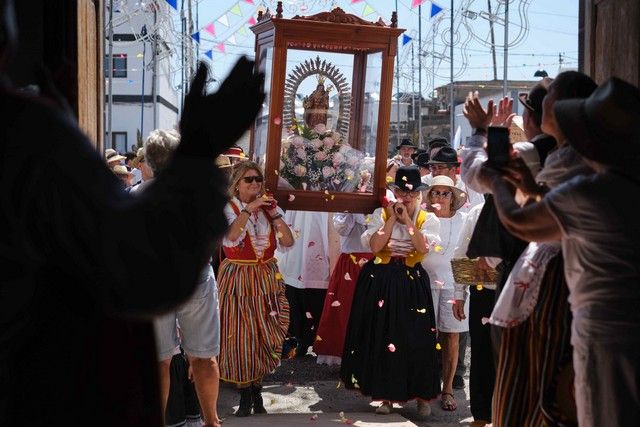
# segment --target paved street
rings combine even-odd
[[[239,418],[232,416],[239,402],[239,394],[232,385],[222,385],[218,407],[225,426],[257,426],[261,425],[282,426],[306,425],[321,426],[333,426],[337,424],[352,424],[358,426],[435,426],[450,427],[467,425],[472,419],[469,409],[468,375],[465,376],[466,389],[453,391],[459,406],[455,412],[442,411],[438,399],[432,402],[433,415],[423,420],[417,418],[415,401],[402,406],[396,404],[393,415],[383,416],[374,414],[374,409],[377,404],[371,404],[368,398],[362,396],[357,392],[345,390],[343,386],[338,387],[339,367],[316,364],[315,357],[307,356],[283,361],[281,366],[272,374],[265,378],[263,394],[266,408],[269,414]],[[467,351],[467,367],[469,358]]]

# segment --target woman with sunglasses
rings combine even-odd
[[[220,376],[222,380],[236,384],[241,391],[240,404],[235,416],[244,416],[266,412],[261,395],[261,384],[263,376],[271,372],[279,365],[283,342],[286,336],[289,322],[289,308],[285,295],[285,291],[274,255],[275,248],[291,247],[294,241],[291,231],[283,219],[283,211],[278,207],[275,198],[263,192],[264,178],[261,168],[254,162],[246,161],[235,166],[230,182],[230,193],[232,197],[225,209],[229,227],[223,242],[223,249],[226,257],[220,265],[218,281],[221,310],[221,329]]]
[[[420,180],[420,174],[416,166],[401,167],[397,171],[395,181],[389,184],[397,201],[375,210],[360,240],[376,257],[363,265],[359,275],[353,300],[342,357],[341,378],[347,389],[358,389],[362,394],[382,403],[375,411],[379,414],[390,414],[393,402],[418,401],[418,416],[425,417],[431,413],[428,401],[438,396],[440,389],[440,377],[436,362],[435,328],[432,299],[429,287],[429,278],[420,263],[429,251],[429,241],[438,233],[438,218],[420,209],[420,192],[424,187]],[[341,310],[341,305],[333,302],[334,310]]]
[[[458,210],[466,203],[467,198],[465,193],[456,187],[452,179],[444,175],[438,175],[433,178],[430,186],[426,192],[427,209],[432,212],[438,217],[440,225],[439,238],[433,242],[433,254],[423,260],[422,264],[431,279],[431,292],[434,304],[434,311],[438,336],[438,340],[442,347],[442,375],[443,385],[441,397],[441,406],[443,410],[452,411],[458,409],[453,393],[453,380],[458,360],[459,344],[459,334],[469,330],[468,319],[468,307],[465,303],[466,296],[464,287],[455,283],[450,261],[453,257],[455,248],[460,236],[466,215]]]

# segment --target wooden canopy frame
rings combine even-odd
[[[397,53],[397,39],[405,30],[397,28],[397,13],[393,12],[390,26],[381,21],[370,22],[345,12],[340,8],[310,16],[295,16],[289,20],[282,17],[282,2],[278,2],[275,16],[258,14],[258,22],[250,28],[255,34],[255,45],[256,63],[260,64],[260,57],[266,49],[273,48],[272,62],[264,65],[271,71],[270,88],[265,88],[269,93],[269,98],[265,164],[266,186],[275,196],[280,206],[286,209],[339,212],[343,211],[369,213],[379,206],[385,193],[385,171],[388,145],[395,57]],[[328,195],[320,191],[278,189],[278,172],[280,163],[283,116],[285,109],[286,73],[287,49],[305,50],[310,51],[310,57],[316,57],[320,52],[353,54],[354,60],[350,104],[349,143],[356,149],[362,149],[361,142],[367,54],[382,53],[382,68],[380,84],[380,101],[377,122],[377,138],[375,150],[376,162],[374,172],[372,193],[336,193]],[[251,132],[250,151],[252,157],[259,153],[254,153],[256,132],[254,125]]]

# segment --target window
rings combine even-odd
[[[117,151],[120,153],[123,153],[127,151],[127,132],[112,132],[112,147]]]
[[[114,78],[127,78],[127,54],[114,54],[112,63],[113,75]],[[105,66],[105,77],[108,78],[109,76],[109,71],[108,69],[109,59],[107,55],[104,62]]]

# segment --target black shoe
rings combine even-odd
[[[465,385],[463,377],[459,375],[455,375],[453,379],[452,386],[455,389],[464,389]]]
[[[266,409],[264,408],[262,395],[261,394],[262,386],[257,384],[251,384],[251,390],[253,402],[253,414],[263,414],[267,413]]]
[[[235,416],[240,417],[245,417],[251,415],[252,403],[252,391],[251,387],[246,387],[241,389],[241,396],[238,410],[235,412]]]

